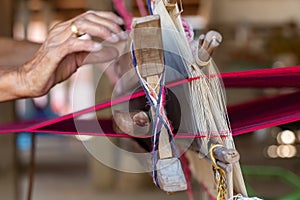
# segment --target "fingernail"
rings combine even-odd
[[[108,38],[108,42],[109,41],[114,43],[119,41],[119,37],[115,34],[112,34],[110,38]]]
[[[116,21],[119,25],[123,25],[124,24],[124,20],[121,18],[117,18],[117,21]]]
[[[103,47],[103,45],[99,43],[94,43],[93,48],[95,51],[98,51],[102,49]]]

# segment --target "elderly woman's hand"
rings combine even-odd
[[[65,22],[57,24],[49,33],[47,38],[32,60],[21,67],[18,68],[18,76],[17,80],[11,80],[15,82],[15,87],[14,89],[17,94],[16,98],[41,96],[45,94],[56,84],[70,77],[77,69],[81,65],[85,64],[85,59],[88,54],[92,52],[97,52],[95,62],[104,62],[112,59],[118,56],[116,51],[109,48],[105,48],[101,43],[88,39],[81,39],[80,36],[83,35],[88,38],[95,37],[100,38],[109,42],[114,43],[127,39],[127,34],[123,32],[119,26],[123,24],[123,20],[111,12],[103,12],[89,11],[85,13]]]

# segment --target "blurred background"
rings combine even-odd
[[[300,57],[300,11],[300,0],[182,0],[184,18],[193,26],[196,37],[210,29],[218,30],[223,36],[223,42],[220,48],[214,53],[214,59],[221,72],[230,71],[240,71],[252,69],[273,68],[299,65]],[[105,145],[101,138],[93,137],[57,136],[41,134],[37,136],[36,147],[36,167],[33,198],[46,200],[51,199],[141,199],[188,199],[186,193],[180,193],[173,195],[167,195],[154,187],[150,174],[134,174],[119,172],[103,165],[91,156],[85,148],[82,142],[96,141],[101,146]],[[235,137],[236,146],[241,155],[241,161],[249,193],[266,199],[300,199],[300,124],[296,122],[278,127],[274,127]],[[58,22],[69,19],[89,9],[100,10],[114,10],[112,0],[1,0],[0,15],[0,36],[40,43],[44,40],[49,29]],[[55,87],[49,95],[35,99],[29,99],[0,104],[1,115],[0,120],[3,123],[20,119],[26,120],[41,117],[58,116],[93,105],[95,99],[90,98],[96,89],[96,102],[100,102],[110,98],[113,87],[105,77],[99,81],[105,83],[105,87],[93,88],[93,82],[99,80],[94,76],[100,68],[80,68],[81,77],[77,79],[82,100],[76,108],[72,107],[72,91],[76,75],[70,80]],[[26,199],[28,184],[28,171],[31,143],[31,136],[28,132],[18,134],[0,136],[0,199],[15,200]],[[244,89],[226,89],[228,104],[231,105],[252,100],[264,96],[292,92],[294,89]],[[128,10],[136,17],[141,16],[136,0],[125,0]],[[193,181],[195,199],[203,199],[201,185]],[[98,114],[105,119],[111,117],[111,110],[105,110]],[[106,150],[112,160],[116,159],[108,146]],[[115,142],[122,145],[128,141],[114,139]]]

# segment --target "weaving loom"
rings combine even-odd
[[[217,185],[217,199],[228,199],[234,196],[234,191],[247,197],[247,194],[239,165],[237,161],[239,157],[235,149],[228,120],[222,86],[213,63],[210,58],[213,49],[218,46],[222,39],[220,35],[215,32],[210,32],[205,36],[201,38],[201,46],[196,49],[195,57],[186,38],[180,15],[180,11],[176,1],[154,1],[152,6],[149,6],[150,12],[157,14],[151,17],[146,17],[136,20],[133,24],[133,41],[132,48],[133,62],[140,81],[152,108],[152,126],[153,180],[157,186],[168,192],[179,191],[188,188],[184,179],[182,179],[183,173],[176,144],[175,144],[172,131],[169,120],[164,110],[165,94],[164,83],[178,80],[182,77],[187,78],[201,77],[189,84],[181,86],[174,91],[177,97],[181,98],[179,107],[183,106],[180,112],[182,116],[180,122],[185,128],[177,128],[203,137],[196,139],[197,148],[199,153],[204,157],[208,158],[212,161]],[[164,168],[158,169],[163,161]],[[200,169],[201,165],[196,167]],[[200,68],[204,68],[203,72]],[[173,108],[177,106],[173,104]]]
[[[229,108],[229,116],[231,123],[233,136],[268,127],[296,121],[300,119],[300,115],[298,111],[300,107],[299,101],[300,93],[295,91],[295,93],[269,98],[267,98]],[[0,133],[17,132],[41,132],[61,134],[82,134],[115,137],[126,137],[131,138],[138,137],[151,138],[151,135],[138,136],[115,132],[111,120],[98,120],[104,132],[95,131],[89,125],[89,121],[75,119],[80,115],[124,102],[141,96],[148,95],[147,92],[139,91],[132,95],[119,97],[97,105],[94,107],[54,119],[48,120],[40,120],[10,125],[5,125],[0,127]],[[176,1],[166,6],[164,1],[156,1],[153,12],[162,18],[162,26],[169,26],[173,23],[173,27],[164,27],[173,30],[167,34],[173,34],[180,47],[180,52],[174,53],[184,58],[182,62],[176,65],[184,65],[188,68],[184,70],[176,69],[178,77],[166,77],[166,88],[183,88],[203,79],[202,71],[196,71],[191,77],[187,69],[197,64],[202,65],[214,64],[208,62],[204,64],[195,61],[187,40],[186,40],[180,18],[180,13]],[[300,70],[298,66],[282,69],[270,69],[246,72],[229,73],[221,74],[226,87],[299,87]],[[207,155],[209,152],[208,140],[209,136],[201,133],[209,132],[208,130],[202,131],[203,127],[197,127],[197,122],[206,119],[200,119],[196,120],[194,114],[191,115],[188,121],[194,121],[192,127],[198,130],[187,130],[186,127],[179,127],[174,138],[198,138],[201,142],[201,146],[206,148],[199,151]],[[224,143],[224,147],[234,148],[232,140],[230,127],[221,127],[225,125],[229,126],[226,121],[219,125],[225,134],[221,137],[219,143]],[[239,183],[232,183],[237,187],[234,192],[247,196],[238,164],[234,164],[233,170],[238,172],[237,178]],[[161,66],[173,60],[168,61],[168,52],[173,52],[172,47],[165,49],[167,45],[163,45],[165,53],[165,58],[161,60],[155,61]],[[165,137],[174,137],[166,120],[159,127],[166,127]],[[214,76],[214,82],[209,84],[219,84],[219,76],[215,70],[209,74]],[[210,100],[216,98],[225,98],[221,96],[221,91],[216,90],[220,94],[212,93],[206,95],[212,95]],[[82,123],[85,129],[78,132],[74,120],[78,123]],[[167,158],[174,157],[178,157],[177,153],[169,152],[167,156],[161,156]],[[226,199],[233,197],[233,187],[227,193]],[[226,109],[224,105],[217,106],[226,116]],[[285,106],[282,105],[283,99],[289,99],[290,104]],[[190,152],[188,156],[189,159],[198,159],[195,155]],[[162,39],[164,44],[175,42],[164,40],[164,34],[162,31]],[[149,21],[157,21],[159,18],[152,17]],[[151,75],[162,74],[164,69]],[[168,20],[165,20],[171,12],[174,12]],[[170,149],[174,151],[175,145],[168,147]],[[242,109],[248,115],[239,113]],[[151,115],[155,119],[155,109]],[[161,185],[164,180],[160,180],[158,185]],[[164,189],[168,192],[173,192],[173,190]],[[153,80],[156,81],[163,80],[159,78]],[[192,105],[196,105],[199,102],[193,102]],[[186,112],[192,112],[190,107]],[[135,48],[144,48],[136,45]],[[162,93],[162,90],[158,90],[157,93]],[[236,199],[244,199],[241,196]],[[183,185],[182,190],[187,188]],[[216,88],[222,89],[220,85]],[[265,103],[272,101],[272,104]],[[160,84],[162,89],[164,84]],[[164,118],[165,113],[161,113]],[[168,37],[170,40],[175,38]],[[171,70],[167,67],[166,70]],[[224,119],[227,120],[225,115]]]

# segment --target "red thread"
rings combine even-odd
[[[266,128],[271,126],[275,126],[300,120],[300,92],[296,92],[296,93],[261,99],[251,102],[236,106],[229,107],[228,111],[234,136],[257,130],[262,128]],[[261,86],[282,87],[277,80],[275,83],[269,81],[269,78],[278,80],[281,78],[284,86],[295,87],[300,87],[300,67],[296,66],[297,67],[291,67],[275,69],[251,70],[253,71],[227,73],[221,74],[224,79],[225,85],[236,86],[236,81],[240,81],[240,86],[257,86],[261,81],[261,77],[265,80]],[[56,131],[62,134],[66,133],[78,134],[77,131],[72,132],[51,129],[51,127],[59,123],[66,123],[65,125],[69,125],[66,121],[90,112],[103,109],[133,99],[144,96],[144,92],[142,90],[131,95],[123,96],[119,98],[102,103],[89,108],[54,119],[33,121],[0,126],[0,133],[23,132],[37,132],[41,131],[54,132]],[[192,81],[200,77],[195,77],[168,84],[167,87],[172,87]],[[177,134],[175,138],[181,138],[202,137],[200,132],[199,135]],[[114,132],[106,134],[109,136],[115,137]],[[40,130],[46,127],[50,128],[49,130]],[[260,78],[257,83],[255,77]],[[84,134],[95,134],[97,133],[82,133]],[[131,136],[126,136],[122,135],[122,137],[129,137]],[[267,77],[263,77],[265,73]],[[244,77],[241,81],[240,77]]]
[[[183,170],[187,184],[187,189],[186,194],[187,192],[188,198],[190,200],[194,200],[194,198],[193,194],[191,181],[192,179],[192,173],[189,167],[189,162],[184,152],[181,156],[181,161],[183,169]]]
[[[146,12],[145,6],[143,0],[136,0],[139,10],[141,16],[143,17],[147,15],[147,10]]]
[[[114,7],[117,12],[118,12],[125,22],[126,31],[127,30],[131,30],[131,26],[133,17],[132,16],[128,11],[125,5],[124,0],[113,0],[114,4]]]

